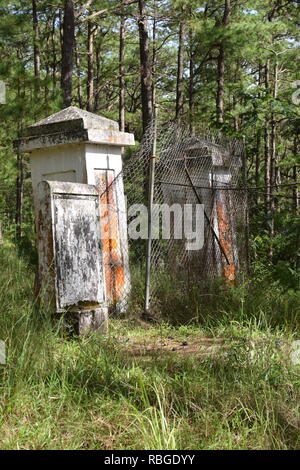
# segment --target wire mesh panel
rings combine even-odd
[[[101,188],[101,201],[107,203],[113,201],[113,208],[101,215],[112,219],[111,211],[120,211],[117,202],[119,198],[118,194],[124,189],[127,201],[127,208],[121,208],[124,224],[119,224],[118,235],[111,233],[107,241],[103,243],[103,252],[107,254],[106,264],[106,288],[112,307],[112,311],[124,312],[128,309],[143,310],[145,286],[146,256],[146,247],[148,236],[149,182],[150,166],[153,150],[153,140],[156,139],[153,205],[152,204],[151,277],[151,309],[155,312],[164,313],[161,307],[160,296],[165,284],[170,282],[174,288],[187,290],[213,278],[224,278],[226,283],[233,283],[246,261],[245,243],[246,225],[246,196],[242,175],[243,144],[240,140],[227,139],[210,131],[200,130],[193,135],[186,129],[174,125],[162,126],[155,131],[153,122],[146,132],[138,152],[124,163],[123,171],[113,178],[108,175],[99,175]],[[201,204],[203,215],[201,227],[197,225],[197,208]],[[194,241],[187,236],[187,224],[195,237]]]

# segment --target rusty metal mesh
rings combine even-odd
[[[161,298],[164,288],[167,284],[189,295],[189,290],[215,278],[224,278],[225,282],[232,283],[245,266],[246,258],[246,194],[242,176],[243,154],[243,143],[239,140],[231,139],[201,128],[192,135],[188,130],[175,125],[159,126],[155,133],[153,122],[145,134],[143,140],[137,153],[124,161],[123,170],[112,180],[106,182],[106,187],[100,188],[102,202],[114,202],[109,211],[119,213],[118,240],[105,242],[112,245],[107,249],[108,257],[105,268],[106,288],[108,299],[114,312],[124,312],[129,309],[140,312],[143,308],[145,289],[146,249],[146,239],[133,240],[128,236],[127,229],[133,218],[124,206],[120,204],[123,188],[127,199],[127,209],[136,204],[148,205],[150,162],[153,149],[153,139],[156,134],[156,157],[153,201],[155,210],[159,210],[158,204],[179,205],[183,210],[186,205],[204,204],[204,244],[200,250],[186,250],[186,239],[184,235],[178,240],[175,235],[181,229],[171,214],[170,239],[156,238],[152,240],[151,265],[151,309],[156,312],[163,313]],[[117,216],[110,213],[110,220]]]

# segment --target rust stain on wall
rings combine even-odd
[[[114,179],[114,170],[95,170],[95,177],[96,183],[100,196],[100,228],[102,235],[102,252],[104,268],[106,295],[107,299],[112,302],[118,301],[122,296],[125,284],[125,276],[123,259],[120,246],[120,231],[118,214],[118,210],[115,185],[111,184]]]
[[[223,260],[223,274],[226,279],[226,282],[230,284],[234,282],[235,278],[235,265],[234,260],[232,243],[231,236],[231,231],[229,219],[226,214],[226,208],[224,211],[223,207],[226,207],[223,201],[223,205],[220,201],[216,203],[217,216],[218,218],[218,223],[219,237],[220,243],[229,261],[229,265],[226,261],[224,255],[222,256]]]

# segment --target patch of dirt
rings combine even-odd
[[[195,339],[189,339],[185,340],[172,338],[174,337],[141,339],[132,337],[126,340],[120,339],[121,348],[129,354],[136,357],[159,356],[169,354],[175,354],[181,357],[187,357],[191,355],[204,357],[207,356],[213,356],[222,349],[226,348],[230,345],[225,345],[225,339],[221,338],[211,338],[203,337]]]
[[[119,344],[122,350],[131,356],[145,359],[146,360],[154,357],[158,358],[162,358],[168,355],[182,358],[191,356],[200,358],[215,357],[222,355],[226,355],[231,347],[241,345],[246,353],[250,362],[254,362],[262,358],[271,357],[275,353],[280,356],[283,361],[291,362],[290,355],[291,350],[286,341],[280,340],[271,340],[231,337],[233,338],[213,338],[205,337],[178,339],[171,336],[161,337],[145,337],[137,336],[135,337],[119,338]]]

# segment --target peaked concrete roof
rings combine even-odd
[[[134,144],[134,135],[119,131],[119,127],[117,122],[81,109],[73,106],[69,107],[41,120],[25,129],[22,138],[15,142],[15,147],[19,146],[20,150],[26,151],[30,151],[35,149],[72,143],[86,142],[99,143],[122,146]]]
[[[118,123],[112,120],[106,118],[81,109],[75,106],[71,106],[45,118],[30,126],[25,130],[24,135],[29,136],[45,134],[51,134],[56,132],[69,131],[77,129],[96,129],[119,130]]]

